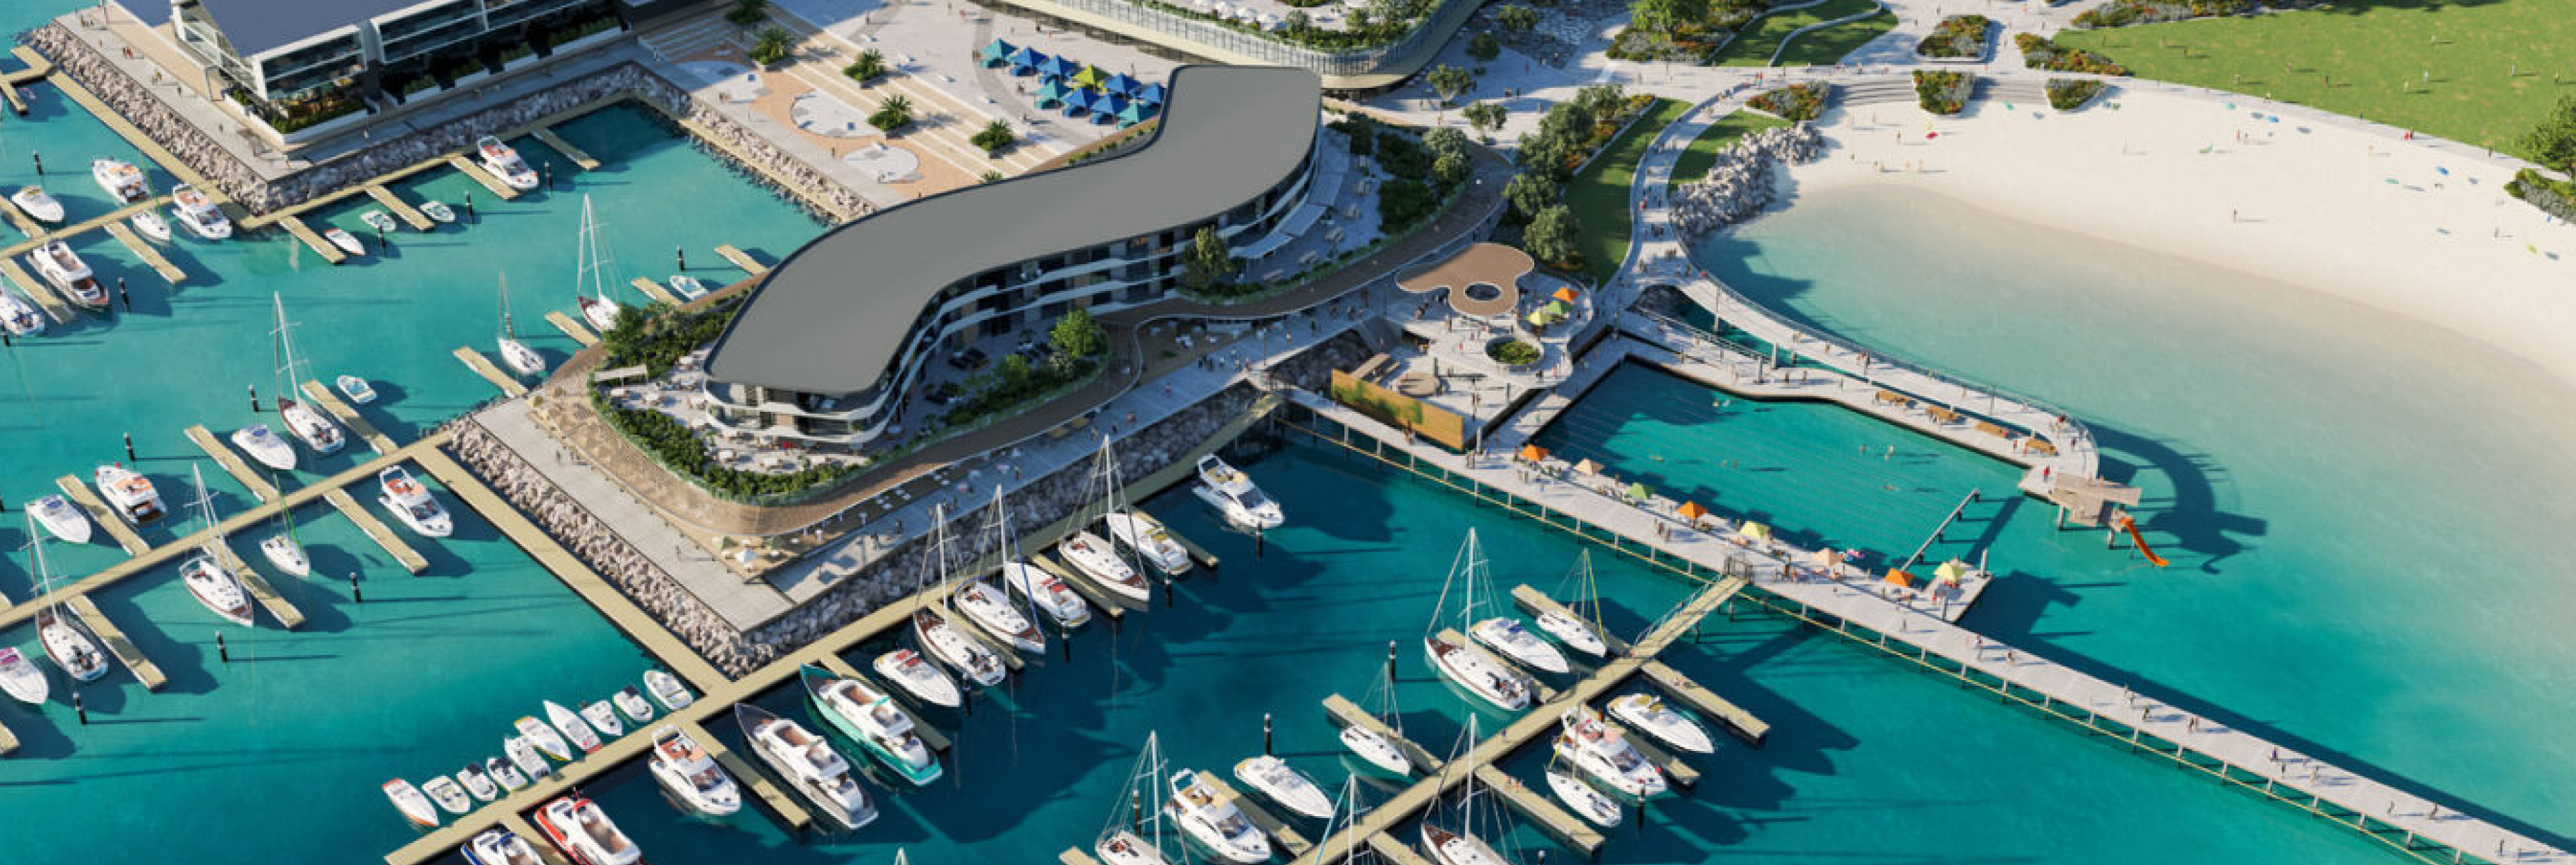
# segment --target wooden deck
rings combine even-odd
[[[12,756],[18,749],[20,744],[14,733],[7,728],[4,724],[0,724],[0,757]]]
[[[448,164],[476,181],[503,201],[515,200],[521,193],[495,177],[471,160],[460,154],[451,154],[444,158]]]
[[[357,526],[365,535],[385,549],[408,572],[417,575],[427,571],[428,561],[377,518],[343,490],[335,488],[325,494],[324,498]]]
[[[48,284],[36,279],[20,266],[15,257],[0,257],[0,274],[43,309],[45,313],[57,323],[67,323],[77,316],[77,312]]]
[[[86,594],[71,596],[64,605],[96,636],[107,651],[129,670],[148,691],[158,691],[167,684],[166,675],[142,653],[139,647],[111,621],[104,614]]]
[[[390,437],[381,432],[357,412],[355,408],[343,401],[338,394],[318,381],[309,380],[301,383],[301,390],[309,398],[335,416],[376,453],[382,455],[398,449],[399,445]]]
[[[1642,676],[1672,698],[1687,705],[1702,717],[1714,721],[1727,732],[1749,745],[1759,748],[1767,742],[1768,724],[1745,710],[1686,677],[1657,660],[1644,665],[1641,671]]]
[[[57,479],[57,486],[73,503],[83,508],[98,527],[103,530],[130,556],[138,556],[150,549],[150,545],[144,541],[134,527],[117,514],[76,475],[66,475]]]
[[[0,207],[0,212],[5,212],[12,225],[23,235],[32,241],[40,239],[46,235],[47,231],[42,224],[36,221],[13,201],[6,201],[5,207]]]
[[[470,369],[502,391],[505,396],[515,398],[527,394],[527,387],[507,374],[477,350],[469,347],[458,347],[453,354]]]
[[[654,301],[669,306],[680,306],[683,302],[669,292],[660,284],[648,278],[635,277],[630,284],[638,291]]]
[[[424,232],[433,230],[435,222],[408,202],[394,193],[380,182],[372,182],[364,186],[365,192],[413,230]]]
[[[567,336],[583,347],[595,345],[599,340],[579,322],[559,310],[546,313],[545,320],[555,326]]]
[[[1479,782],[1500,794],[1501,799],[1515,811],[1538,827],[1543,833],[1592,859],[1597,859],[1604,837],[1592,824],[1560,808],[1545,795],[1490,765],[1479,765],[1475,771]],[[1626,807],[1637,807],[1633,802]]]
[[[1328,715],[1340,727],[1360,726],[1394,743],[1418,772],[1438,772],[1444,764],[1442,760],[1386,724],[1380,719],[1339,694],[1331,694],[1322,701]]]
[[[300,610],[276,591],[264,576],[226,545],[209,545],[218,554],[220,563],[241,582],[247,594],[287,630],[298,630],[306,620]]]
[[[1101,865],[1081,848],[1068,848],[1058,854],[1060,865]]]
[[[601,162],[556,133],[548,126],[539,126],[532,130],[531,134],[549,147],[562,154],[584,171],[595,171],[601,167]]]
[[[276,222],[330,264],[339,265],[349,258],[348,254],[335,246],[311,229],[297,216],[288,215],[277,217]]]
[[[262,474],[202,425],[196,425],[187,429],[185,434],[231,475],[263,503],[275,501],[279,494],[275,486]]]
[[[752,276],[759,276],[765,274],[769,268],[734,246],[728,244],[716,246],[715,250],[719,255]]]
[[[104,229],[148,266],[169,285],[176,286],[186,282],[186,273],[165,258],[157,247],[146,242],[121,221],[104,222]]]

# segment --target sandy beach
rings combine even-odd
[[[2503,193],[2510,172],[2488,162],[2294,114],[2274,119],[2254,107],[2163,93],[2115,90],[2081,111],[2060,114],[2044,106],[1980,100],[1961,117],[1938,118],[1906,103],[1833,110],[1818,123],[1830,143],[1823,159],[1792,171],[1786,193],[1861,184],[1899,184],[1964,200],[1978,207],[2329,293],[2453,330],[2540,364],[2563,381],[2576,382],[2576,291],[2576,230]]]

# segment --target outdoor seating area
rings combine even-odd
[[[988,68],[1006,68],[1015,76],[1040,78],[1042,83],[1033,98],[1039,108],[1060,110],[1068,117],[1088,117],[1093,124],[1126,127],[1141,123],[1159,113],[1168,98],[1164,85],[1144,82],[1126,73],[1110,73],[1097,66],[1011,44],[997,38],[978,51],[978,62]]]

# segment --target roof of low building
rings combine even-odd
[[[423,4],[423,0],[257,0],[199,0],[203,8],[214,21],[235,52],[246,58],[369,19]]]

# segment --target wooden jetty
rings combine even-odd
[[[1525,676],[1530,676],[1535,702],[1543,704],[1554,701],[1559,694],[1553,687],[1537,679],[1534,672],[1516,662],[1487,649],[1481,644],[1468,638],[1453,628],[1443,628],[1437,633],[1440,638],[1461,646],[1467,650],[1481,656],[1497,669],[1521,671]]]
[[[651,279],[643,277],[635,277],[631,283],[634,288],[653,300],[668,306],[680,306],[684,302],[667,291],[663,286]]]
[[[889,688],[862,673],[837,654],[823,656],[820,665],[836,676],[860,681],[872,690],[884,694],[898,696],[887,704],[902,713],[911,721],[915,735],[934,753],[948,751],[951,745],[946,735],[929,724],[903,704],[901,691]]]
[[[219,440],[204,425],[194,425],[185,431],[187,436],[263,503],[276,500],[279,491],[264,476],[239,457],[234,451]]]
[[[1167,524],[1163,526],[1167,535],[1177,542],[1198,565],[1215,571],[1220,565],[1220,559],[1206,548],[1173,529]],[[1103,532],[1104,538],[1109,533]]]
[[[410,573],[417,575],[426,572],[428,561],[341,488],[333,488],[323,495],[325,499],[353,522],[366,535],[385,549]]]
[[[505,373],[478,351],[469,347],[458,347],[454,353],[466,366],[501,390],[506,396],[514,398],[524,395],[528,388]]]
[[[1198,774],[1200,779],[1218,794],[1221,800],[1230,800],[1236,808],[1260,829],[1278,841],[1281,847],[1291,856],[1302,856],[1314,846],[1290,825],[1273,815],[1251,798],[1241,794],[1213,772],[1204,771]]]
[[[1093,857],[1080,848],[1068,848],[1059,854],[1059,865],[1101,865]]]
[[[227,546],[220,544],[209,544],[208,548],[216,553],[220,563],[240,581],[249,595],[287,630],[297,630],[304,622],[304,617],[298,608],[283,598],[265,578]]]
[[[48,284],[34,278],[18,264],[14,256],[0,258],[0,276],[5,276],[9,282],[34,301],[57,323],[67,323],[77,315],[73,308]]]
[[[1498,793],[1503,801],[1554,839],[1584,854],[1588,858],[1596,860],[1605,838],[1591,823],[1558,807],[1544,795],[1491,765],[1479,765],[1475,771],[1478,781]]]
[[[1757,748],[1767,741],[1768,724],[1659,661],[1653,661],[1641,666],[1641,676],[1674,699],[1686,704],[1702,717],[1713,720],[1735,737]]]
[[[1341,727],[1358,726],[1376,733],[1396,745],[1419,772],[1438,772],[1444,764],[1442,760],[1384,723],[1381,719],[1338,694],[1332,694],[1322,701],[1329,716]]]
[[[116,513],[75,475],[65,475],[57,480],[57,485],[72,502],[84,509],[98,526],[109,534],[129,556],[138,556],[150,549],[133,526]]]
[[[5,211],[14,227],[31,240],[42,239],[48,231],[14,202],[10,201],[5,208],[0,208]]]
[[[156,247],[145,242],[121,221],[111,221],[104,224],[105,230],[134,254],[170,285],[177,286],[185,281],[186,273],[166,259]]]
[[[1084,597],[1096,611],[1114,620],[1122,619],[1131,601],[1109,592],[1085,573],[1063,564],[1044,552],[1029,553],[1028,558],[1031,563],[1053,575]]]
[[[0,724],[0,757],[13,756],[19,746],[19,742],[15,735],[4,724]]]
[[[20,92],[19,87],[14,81],[0,79],[0,98],[5,98],[6,103],[13,112],[23,117],[29,113],[30,107]]]
[[[768,270],[767,266],[761,264],[747,254],[732,245],[717,245],[715,251],[734,265],[753,276],[764,275]]]
[[[433,229],[435,224],[433,220],[379,182],[364,185],[364,191],[412,229],[425,232]]]
[[[718,760],[720,764],[774,813],[800,833],[813,823],[813,817],[794,796],[774,783],[768,774],[762,772],[725,746],[722,741],[694,721],[673,722]]]
[[[330,264],[337,265],[348,259],[348,254],[331,243],[310,228],[298,216],[288,215],[279,217],[276,222]]]
[[[1383,833],[1378,833],[1368,836],[1366,843],[1370,852],[1394,865],[1433,865],[1430,861],[1421,856],[1413,847],[1394,837]]]
[[[167,684],[167,679],[161,670],[141,652],[140,648],[123,632],[111,622],[86,594],[71,597],[65,604],[82,623],[99,638],[105,649],[127,668],[148,691],[157,691]]]
[[[308,380],[301,384],[302,391],[308,397],[336,416],[379,455],[390,453],[400,446],[366,420],[351,406],[344,402],[339,395],[318,381]]]
[[[1519,609],[1534,617],[1552,612],[1583,622],[1582,617],[1576,616],[1564,606],[1533,587],[1521,583],[1511,590],[1511,596]],[[1615,636],[1601,631],[1596,627],[1596,632],[1612,656],[1621,655],[1627,652],[1627,643]]]
[[[459,154],[451,154],[446,157],[447,163],[476,181],[504,201],[515,200],[521,193],[492,175],[474,162]]]
[[[531,130],[531,134],[549,147],[562,154],[584,171],[595,171],[601,167],[600,161],[592,157],[583,150],[557,134],[548,126],[539,126]]]
[[[582,346],[587,347],[597,344],[599,340],[579,322],[558,310],[546,313],[545,320],[554,325],[566,335]]]

